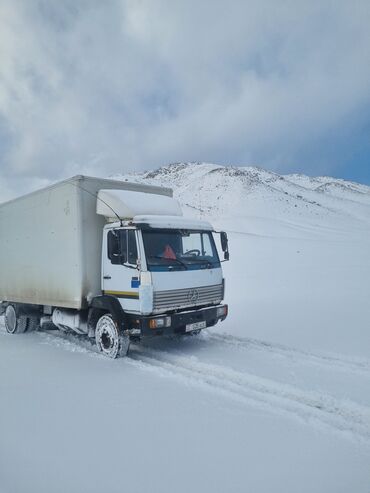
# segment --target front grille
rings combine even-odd
[[[154,291],[154,310],[174,309],[220,303],[222,301],[223,293],[223,285],[221,284],[200,287],[163,291]]]

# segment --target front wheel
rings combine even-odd
[[[114,320],[112,314],[105,314],[99,318],[96,327],[95,334],[95,338],[98,349],[106,356],[112,358],[122,357],[127,355],[129,349],[130,341],[129,336],[124,334],[118,322]]]

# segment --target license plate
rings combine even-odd
[[[206,321],[200,321],[202,322],[198,322],[186,325],[185,330],[187,332],[189,332],[202,329],[206,327]]]

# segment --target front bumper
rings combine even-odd
[[[194,310],[190,310],[169,315],[170,319],[170,325],[165,327],[151,328],[151,321],[160,318],[167,317],[165,314],[159,317],[147,316],[133,317],[129,324],[129,334],[137,337],[158,336],[162,335],[183,334],[187,333],[186,326],[190,324],[195,324],[199,322],[205,322],[205,326],[204,328],[213,326],[219,321],[223,321],[227,316],[228,305],[223,304],[218,306]],[[224,308],[224,314],[220,315],[221,308]]]

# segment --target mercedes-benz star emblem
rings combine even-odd
[[[199,297],[199,293],[197,289],[193,289],[188,292],[188,301],[191,303],[195,303],[197,302]]]

